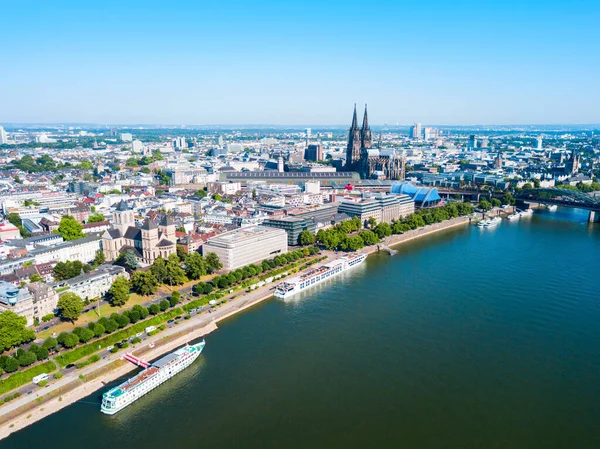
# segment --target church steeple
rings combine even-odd
[[[365,104],[365,110],[364,114],[363,121],[362,129],[365,130],[365,129],[369,129],[368,118],[367,108],[367,104]]]
[[[346,169],[349,171],[353,171],[357,169],[360,163],[361,153],[361,145],[362,141],[361,136],[361,132],[358,127],[357,112],[355,103],[352,124],[349,130],[348,141],[346,155]]]
[[[365,110],[363,119],[363,123],[360,134],[361,134],[361,144],[362,148],[368,149],[372,147],[372,135],[371,131],[369,127],[368,120],[367,106],[365,103]]]

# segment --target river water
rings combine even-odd
[[[99,413],[100,392],[1,441],[1,449],[42,447],[46,449],[104,449],[108,447],[181,448],[488,448],[600,448],[600,263],[600,226],[586,224],[586,213],[562,208],[554,213],[542,212],[516,223],[505,221],[495,229],[462,228],[448,231],[400,246],[398,255],[376,254],[355,270],[315,288],[288,303],[271,300],[220,324],[220,329],[207,337],[205,352],[193,366],[113,417]]]

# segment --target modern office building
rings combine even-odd
[[[282,229],[263,226],[254,226],[236,230],[219,235],[206,242],[202,247],[202,252],[205,255],[211,252],[216,253],[224,268],[228,270],[232,270],[253,263],[258,263],[265,259],[269,259],[288,251],[288,237],[286,232]]]
[[[282,229],[287,233],[289,246],[293,246],[298,245],[300,235],[304,230],[308,230],[314,233],[316,229],[316,224],[313,220],[306,218],[298,218],[290,216],[285,217],[271,218],[263,220],[263,226],[267,226]]]
[[[379,195],[374,197],[364,197],[353,199],[347,199],[342,201],[339,207],[339,211],[353,217],[355,216],[361,219],[365,224],[370,218],[374,218],[378,222],[388,222],[408,215],[414,212],[414,202],[406,195]]]
[[[3,127],[1,125],[0,128],[0,145],[7,144],[8,142],[7,134]]]
[[[422,124],[417,122],[416,121],[412,127],[411,125],[410,132],[410,138],[415,139],[420,139],[423,137]]]
[[[304,155],[304,159],[307,161],[319,161],[323,160],[323,156],[322,145],[320,144],[310,144],[305,151]]]

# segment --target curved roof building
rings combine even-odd
[[[405,194],[411,197],[415,203],[415,207],[432,207],[437,205],[442,200],[436,188],[432,187],[416,186],[408,182],[402,181],[395,181],[391,187],[390,194]]]

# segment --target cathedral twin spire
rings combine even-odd
[[[372,147],[372,134],[368,122],[367,106],[365,103],[365,109],[362,126],[359,130],[358,125],[357,112],[355,103],[352,124],[349,130],[349,137],[346,158],[346,165],[348,169],[355,170],[360,163],[361,159],[361,154],[363,149],[368,149]]]

